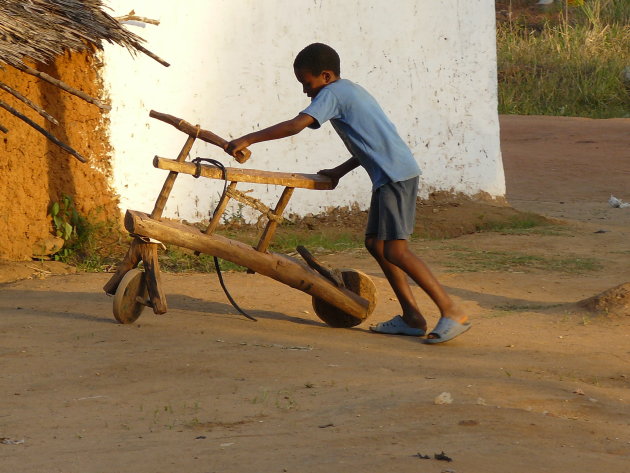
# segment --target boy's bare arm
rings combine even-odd
[[[337,186],[339,180],[348,173],[358,167],[360,164],[356,157],[352,157],[346,161],[338,166],[334,168],[320,170],[317,174],[323,175],[329,177],[333,182],[333,188]]]
[[[225,150],[229,154],[233,156],[239,151],[255,143],[283,138],[295,135],[314,122],[314,118],[306,114],[299,114],[291,120],[285,121],[261,130],[240,137],[229,142]]]

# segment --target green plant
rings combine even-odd
[[[505,304],[494,306],[494,309],[504,312],[523,312],[530,311],[543,310],[557,307],[562,304],[552,303],[554,304]]]
[[[276,397],[275,405],[278,409],[287,410],[294,409],[297,405],[297,403],[293,397],[291,392],[286,390],[281,390],[277,392]]]
[[[252,404],[257,404],[266,402],[269,396],[269,391],[265,389],[262,389],[260,395],[255,396],[251,401]]]
[[[85,218],[80,215],[76,208],[72,197],[64,194],[60,201],[52,203],[49,213],[52,219],[53,226],[56,236],[64,239],[64,244],[61,250],[53,256],[55,260],[66,261],[72,253],[81,242],[82,237],[84,236],[87,225]]]
[[[245,219],[243,214],[243,210],[245,206],[243,203],[238,203],[237,208],[229,212],[224,213],[221,218],[224,225],[237,224],[245,224]]]
[[[523,214],[512,217],[506,220],[487,220],[480,216],[480,221],[476,226],[476,231],[481,232],[497,232],[515,234],[521,234],[532,233],[540,231],[540,227],[547,227],[551,226],[550,222],[542,216],[528,213]]]
[[[499,87],[499,113],[581,116],[595,118],[623,117],[630,115],[630,95],[621,73],[630,63],[630,3],[626,0],[588,0],[569,4],[564,0],[561,12],[550,12],[543,24],[534,24],[532,19],[526,15],[510,16],[510,20],[497,24],[497,44]]]
[[[175,246],[167,245],[166,251],[160,251],[159,256],[160,268],[165,271],[177,273],[188,272],[204,272],[208,273],[215,272],[214,258],[210,255],[204,254],[195,255],[193,251]],[[245,271],[246,269],[231,262],[219,259],[221,271]]]
[[[525,272],[537,270],[542,270],[565,273],[582,273],[601,269],[601,264],[595,258],[585,258],[573,256],[557,257],[546,257],[515,252],[472,250],[459,247],[454,253],[449,254],[449,260],[445,262],[445,266],[457,272],[474,272],[493,271],[512,272],[516,271]]]
[[[71,197],[63,196],[62,200],[51,205],[51,215],[56,234],[64,239],[64,246],[62,251],[57,255],[56,259],[75,266],[82,271],[99,271],[108,270],[117,265],[128,249],[130,238],[121,228],[119,222],[108,218],[103,213],[103,208],[92,209],[86,217],[79,214]],[[68,239],[64,238],[63,232],[71,237]]]
[[[320,232],[297,233],[291,232],[279,232],[271,246],[274,251],[285,253],[290,253],[294,251],[298,245],[302,245],[308,248],[317,249],[334,252],[363,247],[362,235],[355,234],[347,232],[330,232],[326,233]]]

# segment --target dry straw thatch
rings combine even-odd
[[[0,67],[7,65],[18,69],[24,73],[36,76],[103,109],[110,108],[97,99],[89,96],[67,84],[29,66],[25,61],[37,61],[46,63],[54,59],[65,51],[83,51],[89,48],[102,49],[103,40],[126,48],[132,53],[138,51],[143,52],[164,65],[168,64],[142,46],[143,39],[123,27],[119,21],[106,13],[101,0],[0,0]],[[86,160],[77,152],[51,135],[36,123],[0,99],[0,107],[21,119],[82,161]],[[0,82],[0,92],[13,95],[48,120],[57,123],[47,112],[19,92]],[[0,124],[0,131],[5,132],[9,131]]]

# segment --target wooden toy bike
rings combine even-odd
[[[329,178],[315,174],[274,172],[249,169],[219,167],[186,160],[195,140],[200,139],[224,148],[227,142],[213,133],[168,114],[151,111],[150,116],[167,123],[189,136],[176,159],[154,158],[153,167],[170,171],[150,214],[128,209],[124,221],[125,228],[133,238],[130,247],[115,273],[103,288],[106,293],[114,296],[113,312],[116,319],[123,324],[133,323],[140,315],[144,307],[151,307],[156,315],[167,312],[167,300],[162,288],[158,259],[158,248],[161,243],[171,244],[226,260],[247,268],[251,272],[259,273],[311,295],[315,313],[327,324],[334,327],[352,327],[364,321],[373,311],[376,301],[375,285],[368,276],[359,271],[351,269],[330,269],[322,265],[303,247],[296,248],[306,263],[286,255],[267,251],[273,236],[295,188],[318,190],[333,189]],[[161,219],[166,202],[179,173],[226,181],[226,188],[205,231],[192,226]],[[256,247],[214,233],[231,198],[260,211],[267,219],[267,223]],[[237,184],[242,182],[283,186],[284,189],[274,209],[236,189]],[[244,150],[236,158],[241,164],[251,156],[249,150]],[[142,261],[144,271],[136,268]]]

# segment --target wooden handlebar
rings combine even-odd
[[[199,128],[180,118],[167,114],[151,110],[149,116],[169,124],[190,136],[194,136],[204,141],[225,149],[228,143],[229,142],[210,131]],[[246,148],[237,153],[235,158],[239,163],[243,163],[247,161],[251,155],[251,151]]]

